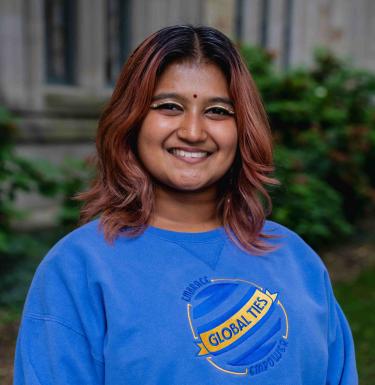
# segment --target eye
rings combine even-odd
[[[169,114],[176,114],[182,111],[183,111],[183,109],[181,105],[174,103],[168,102],[164,102],[162,103],[155,103],[151,104],[150,108],[155,110],[159,110],[165,112]]]
[[[219,106],[215,106],[207,109],[206,111],[210,116],[217,117],[233,116],[235,112],[227,108]]]

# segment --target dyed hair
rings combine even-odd
[[[154,187],[150,176],[137,157],[137,136],[142,123],[149,110],[155,88],[162,73],[170,63],[183,62],[213,63],[219,67],[227,79],[230,95],[234,103],[235,116],[238,133],[238,145],[235,159],[230,169],[219,182],[219,196],[217,206],[217,212],[228,235],[240,248],[258,255],[271,248],[264,240],[271,237],[261,232],[264,222],[271,209],[271,200],[265,186],[277,184],[276,180],[269,175],[273,172],[271,136],[267,118],[261,99],[254,82],[238,51],[230,40],[218,30],[207,27],[195,27],[188,25],[165,27],[152,34],[138,46],[125,64],[119,76],[112,96],[99,121],[96,143],[97,153],[97,175],[90,189],[78,195],[77,199],[85,202],[81,211],[81,222],[84,223],[98,215],[107,240],[112,241],[119,235],[136,236],[142,233],[147,226],[154,208]]]

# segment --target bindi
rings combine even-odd
[[[197,98],[197,94],[193,94],[193,97],[196,98]]]

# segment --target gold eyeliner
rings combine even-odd
[[[212,108],[216,108],[224,110],[226,112],[231,115],[235,115],[235,112],[234,111],[222,106],[217,105],[215,106],[211,106],[206,109],[206,111],[212,109]]]
[[[159,107],[165,105],[171,104],[178,107],[182,109],[184,107],[182,106],[181,105],[174,102],[162,102],[158,103],[152,103],[149,107],[154,109]]]

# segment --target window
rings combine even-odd
[[[268,33],[269,11],[269,0],[264,0],[261,2],[260,11],[260,15],[259,36],[259,43],[261,47],[266,48],[267,48],[268,42]]]
[[[291,43],[293,16],[293,0],[286,0],[284,4],[284,12],[283,43],[283,50],[282,63],[282,67],[285,71],[290,65],[291,47]]]
[[[235,35],[236,39],[238,42],[242,42],[243,36],[243,14],[244,0],[236,0],[235,7]]]
[[[74,50],[75,8],[75,1],[71,0],[45,0],[45,4],[46,52],[46,78],[48,83],[59,84],[70,84],[74,83]]]
[[[128,54],[130,49],[129,45],[130,41],[130,0],[106,0],[107,15],[106,48],[106,79],[107,83],[113,85]]]

